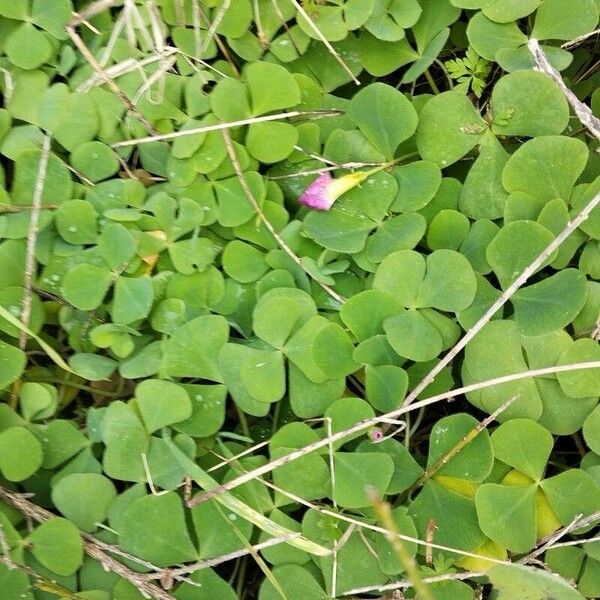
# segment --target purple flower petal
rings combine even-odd
[[[310,184],[298,199],[300,203],[315,209],[322,210],[327,210],[331,208],[336,198],[329,194],[330,184],[334,181],[329,172],[325,172],[318,177],[314,182]]]

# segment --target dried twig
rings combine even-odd
[[[350,435],[364,431],[382,422],[396,418],[410,411],[471,392],[501,384],[534,377],[584,369],[600,369],[600,361],[555,366],[527,371],[504,376],[458,388],[414,403],[409,406],[404,406],[385,414],[362,420],[345,430],[341,431],[286,454],[281,457],[233,479],[196,497],[191,505],[195,505],[264,475],[309,453],[325,447]]]
[[[153,126],[137,108],[128,97],[115,82],[106,72],[96,59],[92,53],[75,30],[73,26],[66,26],[66,32],[88,63],[99,75],[109,88],[150,133],[155,134],[156,132]]]
[[[344,596],[351,596],[376,592],[384,592],[402,589],[408,589],[413,587],[413,582],[409,579],[389,584],[351,589],[341,594]],[[484,572],[465,572],[463,573],[450,573],[423,578],[423,582],[427,584],[445,581],[462,580],[485,576]]]
[[[74,13],[73,16],[68,25],[70,27],[75,27],[86,21],[96,15],[110,8],[116,4],[116,0],[97,0],[78,13]]]
[[[24,274],[24,292],[21,316],[20,317],[25,328],[28,328],[31,315],[32,297],[32,289],[36,260],[35,254],[39,229],[39,220],[50,152],[50,147],[51,139],[49,135],[45,135],[43,139],[32,203],[29,228],[27,237],[26,254]],[[21,330],[19,342],[19,347],[24,350],[27,343],[27,331]]]
[[[140,574],[136,573],[114,558],[105,553],[100,542],[88,534],[80,533],[84,539],[84,551],[89,556],[99,561],[104,568],[119,575],[131,583],[143,594],[156,600],[175,600],[168,592],[141,578]],[[49,511],[32,503],[24,495],[6,489],[0,486],[0,499],[17,509],[28,518],[40,523],[56,516]]]
[[[561,244],[587,219],[594,208],[600,204],[600,192],[587,204],[584,208],[546,248],[521,274],[502,294],[476,323],[436,365],[409,394],[404,401],[403,406],[409,405],[417,398],[419,394],[431,384],[435,378],[481,330],[491,319],[495,314],[514,294],[544,263]]]
[[[575,94],[565,85],[559,72],[551,65],[536,39],[533,38],[528,41],[528,47],[534,58],[538,69],[551,77],[559,87],[567,99],[582,124],[591,132],[593,136],[600,140],[600,119],[594,116],[590,108],[579,100]]]
[[[496,419],[503,412],[518,399],[521,395],[516,395],[506,401],[486,418],[482,420],[462,438],[443,456],[433,465],[424,472],[424,473],[411,487],[409,492],[421,486],[434,475],[463,449]]]
[[[300,259],[277,232],[274,227],[266,217],[254,196],[247,182],[238,160],[229,131],[223,128],[222,133],[228,153],[241,186],[248,201],[260,219],[278,244],[301,269],[311,277],[311,273],[306,268]],[[321,281],[315,280],[321,287],[326,292],[338,303],[342,304],[346,300],[329,286]]]
[[[582,528],[594,523],[600,520],[600,512],[596,512],[586,517],[582,515],[577,515],[569,524],[539,541],[537,547],[530,553],[517,562],[525,564],[533,560],[550,548],[577,544],[586,542],[586,540],[578,540],[572,544],[567,543],[561,544],[557,544],[558,541],[574,530]]]
[[[290,0],[297,10],[299,14],[303,17],[309,26],[323,43],[338,63],[350,76],[356,85],[361,85],[360,82],[346,63],[335,49],[319,29],[314,22],[306,12],[298,0]]]
[[[332,117],[340,115],[342,111],[336,110],[319,110],[315,111],[293,111],[271,115],[256,117],[235,121],[223,123],[219,123],[191,129],[133,139],[125,140],[112,144],[112,148],[136,145],[153,142],[170,140],[196,134],[225,130],[241,126],[249,125],[255,123],[279,120],[295,117],[312,115],[322,117]]]
[[[600,33],[600,28],[595,30],[581,35],[561,45],[561,48],[566,49],[573,47],[584,41],[590,37]]]

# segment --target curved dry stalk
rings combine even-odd
[[[382,422],[396,418],[406,413],[437,402],[450,399],[460,395],[493,386],[538,376],[548,375],[563,372],[588,369],[600,369],[600,360],[582,363],[563,365],[531,370],[495,378],[490,380],[465,386],[416,402],[409,406],[404,406],[385,414],[362,420],[346,430],[338,432],[287,454],[247,473],[231,480],[194,498],[188,505],[193,506],[268,473],[309,453],[327,446],[355,433],[364,431]]]

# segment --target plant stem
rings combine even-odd
[[[436,95],[440,93],[440,91],[435,82],[428,69],[426,70],[425,70],[424,74],[432,90]]]
[[[392,514],[392,510],[390,504],[380,499],[375,491],[371,490],[369,494],[375,513],[378,519],[387,531],[386,538],[392,546],[396,555],[403,566],[408,577],[412,583],[417,595],[420,600],[434,600],[433,596],[428,586],[423,580],[419,571],[418,566],[414,558],[408,551],[403,541],[398,536],[399,532],[395,521]]]

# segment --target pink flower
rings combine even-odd
[[[360,172],[350,173],[336,179],[333,179],[329,172],[325,172],[318,177],[314,182],[310,184],[299,198],[298,201],[302,204],[318,210],[329,210],[335,201],[342,195],[358,185],[366,179],[370,172]]]

